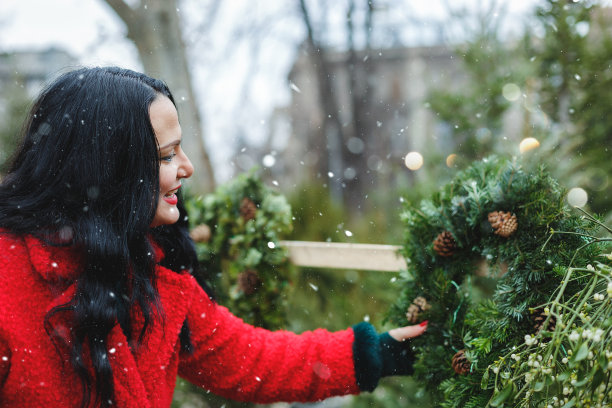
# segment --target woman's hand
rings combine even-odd
[[[390,330],[388,333],[391,337],[397,341],[404,341],[407,339],[417,337],[421,335],[426,331],[427,327],[428,321],[425,321],[417,325],[407,326]]]
[[[382,368],[381,377],[393,375],[409,375],[413,373],[413,366],[415,359],[414,350],[412,350],[411,345],[407,340],[421,335],[426,331],[428,322],[425,321],[417,325],[407,326],[393,329],[380,335],[379,339],[381,348]]]

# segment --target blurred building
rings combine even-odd
[[[75,65],[77,60],[64,50],[53,48],[42,50],[29,50],[0,53],[0,168],[15,147],[19,131],[33,98],[37,95],[46,84],[68,67]]]
[[[368,63],[368,71],[365,77],[369,91],[362,120],[367,130],[365,134],[354,134],[345,141],[350,151],[360,155],[361,163],[344,163],[341,174],[321,174],[325,166],[320,162],[328,159],[325,152],[328,148],[326,135],[322,134],[325,117],[321,107],[315,67],[307,52],[300,52],[287,79],[292,89],[292,100],[288,106],[277,109],[270,120],[271,138],[265,149],[277,152],[275,164],[271,169],[273,177],[290,187],[310,179],[330,177],[339,180],[344,188],[349,181],[359,178],[363,183],[366,172],[366,184],[374,184],[379,187],[383,184],[394,183],[394,178],[401,173],[406,174],[403,158],[410,151],[443,151],[451,141],[448,125],[437,120],[428,107],[426,101],[430,91],[447,83],[461,82],[462,72],[451,48],[444,46],[399,48],[358,53],[357,58]],[[357,85],[351,82],[347,52],[326,53],[333,78],[334,95],[340,122],[349,136],[354,130],[352,88]],[[373,186],[364,186],[366,191]]]
[[[5,91],[11,88],[10,84],[16,82],[24,86],[29,96],[33,97],[41,90],[44,85],[68,67],[75,65],[77,61],[74,57],[64,50],[56,48],[49,48],[42,50],[26,50],[0,53],[0,101],[4,102],[6,97]]]

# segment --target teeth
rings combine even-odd
[[[171,191],[165,194],[166,197],[170,197],[177,193],[178,189],[178,188],[176,189]]]

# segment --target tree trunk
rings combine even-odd
[[[324,162],[323,174],[333,173],[329,182],[331,196],[338,203],[343,204],[344,200],[342,185],[338,180],[343,178],[343,131],[339,116],[339,110],[335,95],[334,75],[324,54],[324,47],[317,43],[308,11],[304,0],[300,0],[300,6],[304,23],[307,30],[307,42],[316,72],[320,103],[324,117],[323,128],[326,144],[326,152],[321,151],[322,146],[319,146],[319,153],[328,159]]]
[[[214,171],[204,143],[201,119],[196,98],[193,89],[181,28],[182,27],[176,0],[150,0],[142,1],[136,6],[132,7],[123,0],[104,0],[115,12],[127,26],[127,36],[135,45],[146,73],[166,82],[174,95],[178,110],[183,133],[183,148],[190,158],[196,170],[189,185],[196,192],[212,191],[215,187]]]
[[[385,148],[383,141],[377,140],[374,131],[372,112],[372,90],[370,86],[373,65],[370,58],[370,41],[372,26],[373,0],[367,1],[367,11],[365,25],[362,30],[365,37],[365,45],[362,55],[358,56],[357,47],[354,40],[358,30],[354,23],[355,0],[350,0],[346,21],[347,41],[347,71],[349,83],[351,112],[350,132],[347,136],[358,138],[363,144],[361,151],[352,151],[348,148],[350,141],[345,139],[343,152],[345,165],[353,169],[355,173],[355,178],[345,180],[345,197],[354,212],[360,213],[364,208],[365,197],[369,191],[376,187],[378,178],[377,170],[370,169],[368,163],[369,156],[374,155],[384,157]]]
[[[331,183],[332,191],[334,186],[338,188],[335,196],[340,196],[347,210],[355,216],[365,211],[366,196],[377,184],[380,178],[374,162],[369,166],[369,159],[383,160],[388,150],[387,141],[378,137],[372,112],[373,106],[371,81],[375,62],[369,58],[371,35],[373,24],[374,0],[351,0],[348,4],[346,23],[346,58],[341,61],[332,61],[325,53],[326,46],[317,40],[309,14],[304,0],[300,0],[302,15],[307,32],[306,38],[317,77],[320,104],[324,120],[324,130],[327,136],[327,142],[329,169],[341,182]],[[355,26],[354,21],[354,13],[358,4],[366,10],[366,16],[363,26]],[[350,119],[343,123],[339,119],[340,104],[347,100]],[[337,83],[338,77],[342,78],[346,72],[348,94],[344,99],[336,93],[343,92],[344,87]],[[354,42],[357,34],[363,34],[365,41],[362,53],[358,51],[359,46]]]

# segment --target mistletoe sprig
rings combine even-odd
[[[406,228],[402,253],[406,257],[408,268],[403,273],[403,288],[399,300],[389,313],[395,324],[405,324],[407,311],[418,297],[426,299],[429,308],[419,313],[419,320],[429,320],[428,334],[412,341],[416,350],[415,377],[425,385],[440,406],[453,408],[499,406],[506,404],[500,393],[498,377],[490,375],[490,367],[525,344],[525,336],[536,336],[547,321],[541,316],[550,297],[556,293],[564,280],[569,266],[585,269],[601,252],[601,245],[584,245],[597,223],[579,215],[565,205],[565,191],[542,168],[528,172],[516,161],[495,157],[491,157],[475,163],[458,175],[429,200],[422,201],[418,206],[406,204],[401,219]],[[480,301],[474,296],[475,288],[484,280],[476,274],[484,262],[488,267],[488,283],[494,283],[492,293]],[[580,294],[587,281],[586,277],[580,277],[567,284],[566,293]],[[574,234],[550,234],[550,230],[567,231]]]
[[[505,402],[518,407],[544,406],[551,407],[608,407],[612,404],[612,254],[602,254],[599,259],[583,268],[569,267],[558,289],[543,307],[548,326],[534,336],[525,336],[525,342],[517,347],[511,354],[500,357],[485,373],[485,378],[494,375],[495,393],[491,406],[501,406]],[[589,240],[585,245],[612,240],[612,238],[601,238],[585,236]],[[604,227],[611,236],[612,230],[590,215],[584,215]],[[552,232],[551,237],[555,234],[576,234],[572,232]],[[579,290],[571,289],[578,284]]]
[[[281,236],[290,232],[292,227],[291,209],[285,198],[264,185],[255,168],[250,172],[239,176],[230,182],[222,186],[213,194],[188,200],[186,204],[193,236],[200,238],[196,245],[198,258],[202,268],[217,275],[216,286],[220,286],[220,302],[225,304],[229,309],[249,323],[270,329],[277,329],[286,326],[284,301],[288,287],[289,271],[286,251],[278,246]]]

